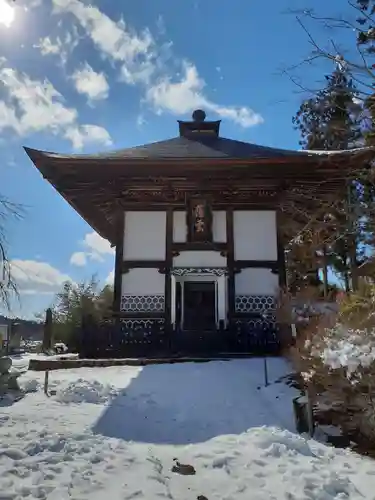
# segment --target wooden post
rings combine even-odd
[[[45,371],[44,386],[44,391],[45,395],[49,396],[48,392],[49,376],[49,370],[47,370]]]
[[[120,206],[116,215],[116,249],[115,260],[114,283],[113,313],[116,313],[117,323],[119,323],[120,319],[119,314],[121,309],[122,289],[123,267],[124,237],[125,239],[125,212]]]
[[[269,384],[268,374],[267,357],[264,357],[264,372],[265,386],[266,388]]]
[[[295,423],[296,429],[299,434],[307,433],[309,432],[309,428],[307,420],[306,409],[306,405],[305,401],[301,401],[301,396],[300,396],[293,399],[293,407]],[[304,399],[307,400],[306,396]]]
[[[286,267],[285,258],[285,254],[283,240],[281,229],[281,224],[282,224],[280,211],[277,211],[276,216],[277,245],[277,251],[278,271],[278,275],[279,285],[280,289],[284,289],[287,284]]]
[[[227,266],[228,270],[227,295],[228,306],[227,323],[230,329],[233,323],[233,318],[235,314],[235,279],[234,260],[235,262],[234,253],[234,212],[233,207],[228,207],[226,213],[226,228],[227,250]]]
[[[173,236],[173,223],[174,213],[172,208],[169,208],[166,213],[166,224],[165,247],[165,264],[164,299],[164,326],[170,345],[172,333],[171,317],[172,309],[172,283],[171,272],[173,265],[173,254],[172,250]]]
[[[53,326],[53,322],[52,311],[49,307],[46,311],[46,315],[44,327],[43,341],[42,348],[44,352],[48,351],[52,348]]]

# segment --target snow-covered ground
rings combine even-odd
[[[22,376],[21,384],[28,393],[22,400],[10,406],[2,406],[0,412],[0,499],[101,500],[153,500],[158,499],[195,500],[201,495],[209,500],[255,500],[285,499],[290,500],[375,499],[375,463],[347,451],[334,449],[297,435],[293,431],[292,404],[293,390],[280,383],[272,383],[285,373],[287,365],[280,359],[269,359],[270,386],[264,387],[262,359],[251,359],[137,367],[86,368],[50,372],[51,397],[46,397],[42,390],[44,373],[31,371]],[[196,475],[180,475],[171,471],[175,459],[195,467]]]

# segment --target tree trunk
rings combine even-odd
[[[327,299],[328,297],[328,273],[327,254],[327,248],[325,244],[323,247],[323,288],[324,298]]]
[[[356,247],[354,242],[350,245],[349,254],[349,261],[351,280],[352,290],[354,291],[358,290],[358,279],[357,264],[357,260]]]
[[[344,284],[346,293],[349,293],[350,291],[350,284],[349,275],[348,271],[344,271],[343,274],[344,280]]]
[[[351,278],[351,285],[352,291],[358,290],[358,284],[357,261],[357,250],[356,239],[354,235],[354,231],[352,203],[352,195],[351,186],[349,183],[348,187],[347,204],[347,220],[349,233],[348,238],[348,247],[349,267]]]

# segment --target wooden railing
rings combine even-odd
[[[179,329],[171,330],[165,329],[162,321],[143,316],[126,323],[108,319],[98,324],[92,321],[83,321],[80,333],[80,356],[85,357],[146,357],[183,356],[194,355],[213,356],[225,353],[252,354],[256,355],[271,354],[277,354],[280,350],[280,341],[278,328],[271,324],[264,324],[258,327],[250,327],[248,323],[236,317],[229,328],[222,327],[213,331],[186,331]]]

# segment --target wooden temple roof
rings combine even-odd
[[[142,160],[146,161],[153,160],[207,160],[211,159],[240,160],[246,160],[246,163],[253,163],[260,160],[276,161],[289,160],[302,160],[313,159],[313,160],[336,157],[344,157],[355,153],[366,152],[370,148],[358,148],[354,150],[336,151],[318,151],[290,150],[268,147],[221,137],[214,137],[197,133],[190,136],[178,137],[143,145],[113,151],[109,151],[93,154],[63,154],[24,148],[32,160],[43,159],[51,161],[56,160],[78,162],[98,162]]]
[[[232,198],[246,200],[256,198],[255,192],[271,199],[279,191],[289,184],[304,186],[310,191],[312,187],[331,192],[337,190],[348,170],[353,168],[353,164],[362,165],[375,157],[375,151],[371,148],[359,148],[354,150],[329,152],[305,151],[293,151],[267,147],[220,137],[220,121],[205,121],[205,113],[199,110],[193,113],[193,121],[187,122],[179,121],[179,136],[171,139],[120,150],[95,154],[62,154],[25,148],[26,152],[42,175],[100,235],[115,244],[115,217],[121,205],[143,202],[145,206],[164,203],[184,204],[189,196],[200,186],[215,193],[218,199],[228,200]]]
[[[221,137],[210,136],[197,133],[190,136],[177,137],[153,143],[119,150],[87,155],[66,155],[48,152],[31,150],[27,150],[28,154],[32,155],[36,155],[53,160],[70,160],[74,161],[79,160],[107,162],[113,160],[161,160],[165,159],[174,160],[189,159],[193,160],[208,159],[227,159],[240,160],[277,159],[295,157],[305,158],[313,155],[302,151],[291,151],[263,146],[239,141]]]

